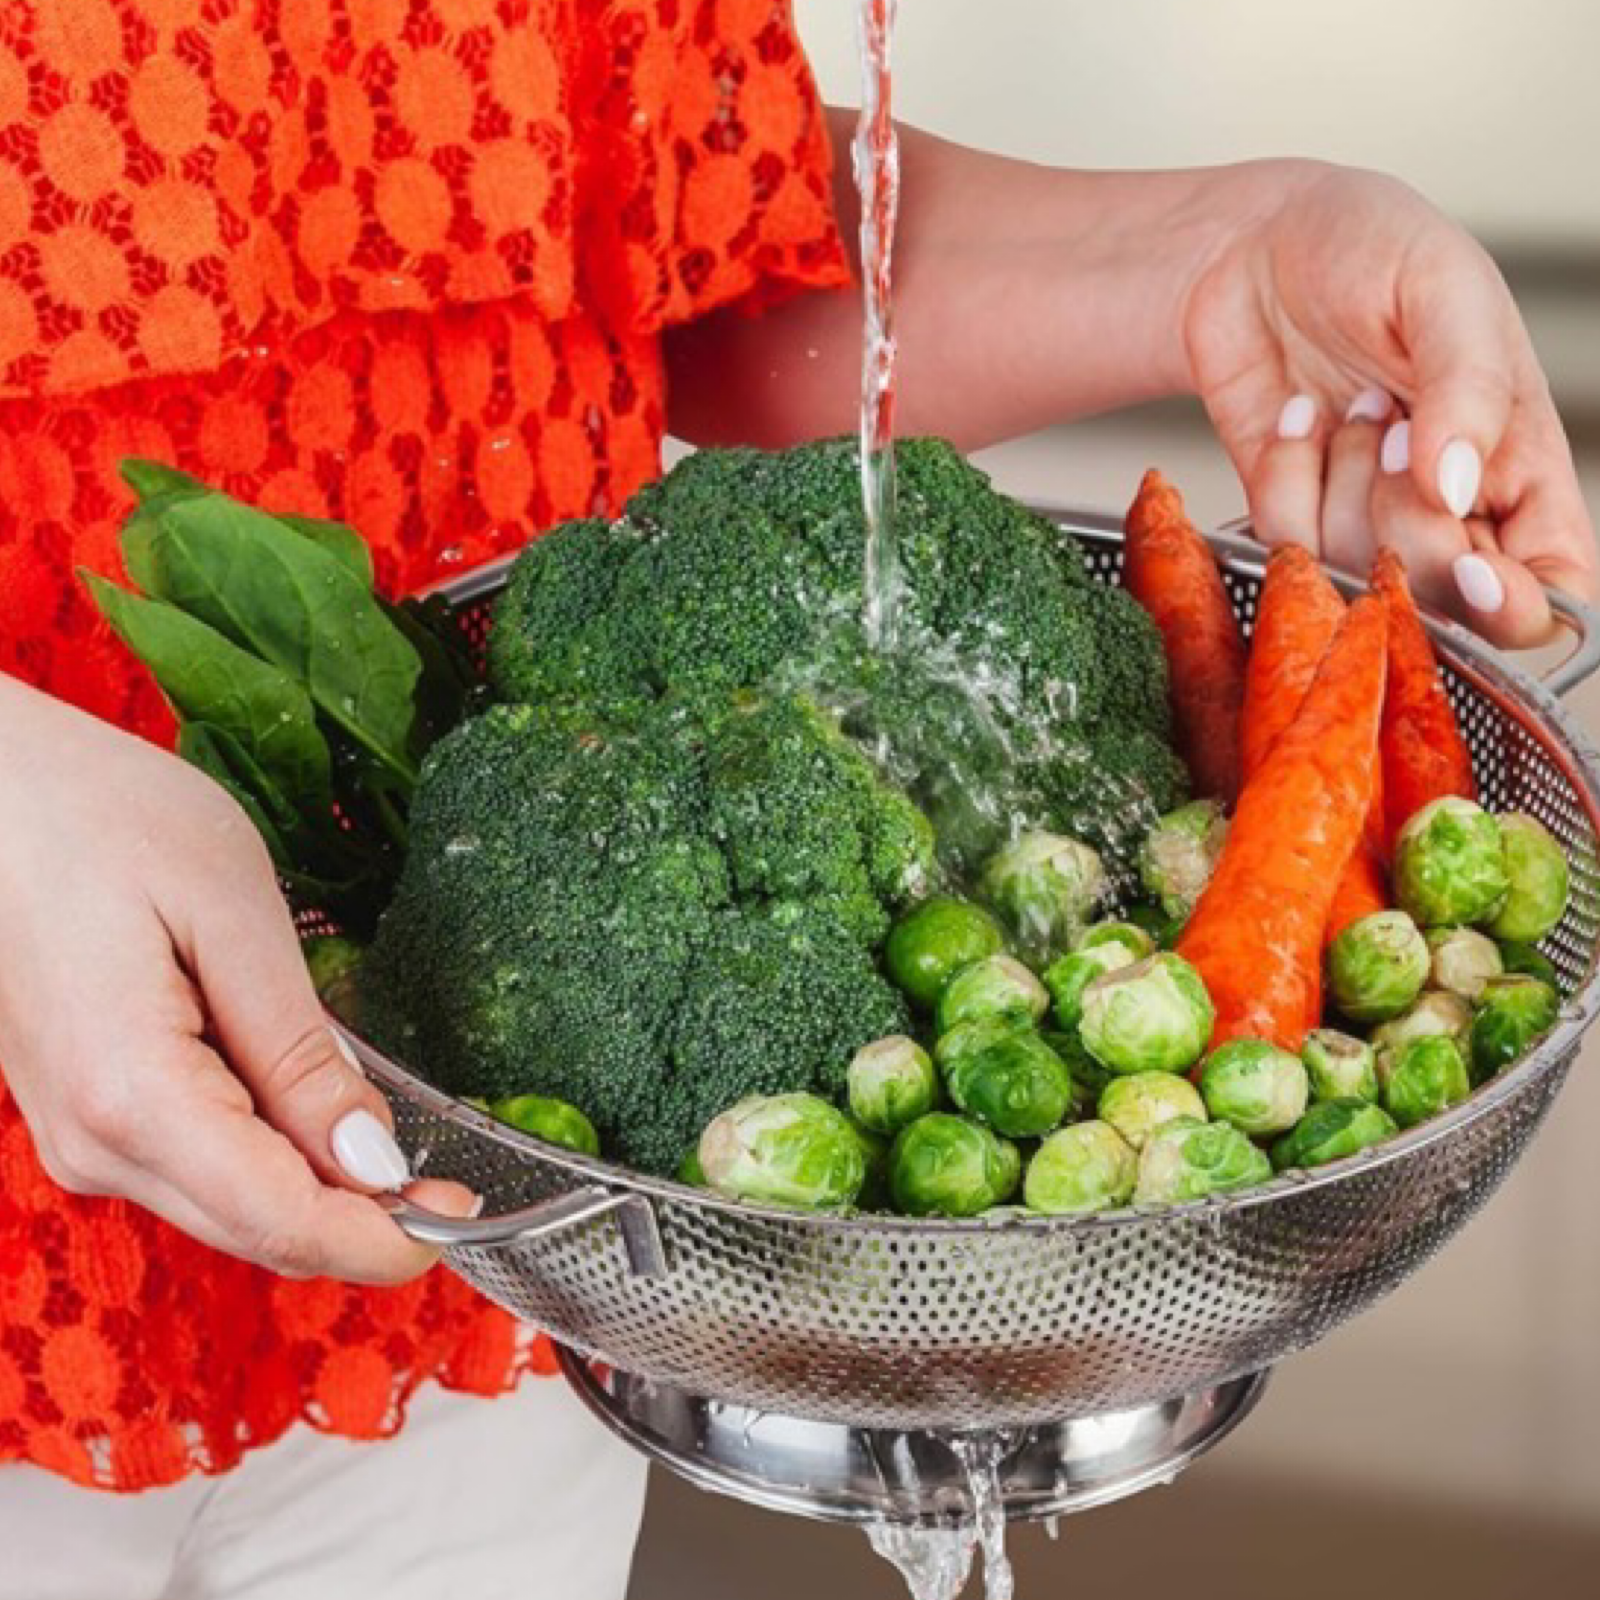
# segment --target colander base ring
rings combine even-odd
[[[819,1520],[861,1525],[884,1522],[934,1526],[965,1522],[972,1516],[965,1472],[950,1446],[950,1435],[861,1428],[806,1420],[705,1398],[631,1375],[558,1346],[562,1372],[589,1410],[623,1441],[701,1488],[775,1510]],[[1267,1386],[1270,1368],[1169,1402],[1006,1432],[1000,1471],[1001,1493],[1008,1521],[1040,1520],[1087,1510],[1162,1484],[1226,1438],[1252,1411]]]

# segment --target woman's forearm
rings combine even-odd
[[[897,425],[905,433],[938,433],[970,448],[1067,418],[1184,390],[1191,381],[1181,325],[1189,286],[1232,229],[1281,191],[1282,164],[1164,173],[1095,173],[1062,171],[967,149],[914,130],[901,129],[901,208],[896,242],[894,318],[900,351]],[[760,319],[725,311],[673,333],[668,343],[672,430],[696,442],[777,444],[855,428],[861,337],[860,296],[847,289],[807,294]],[[855,250],[858,207],[846,157],[853,113],[834,112],[836,203],[847,242]]]

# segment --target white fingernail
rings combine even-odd
[[[335,1160],[342,1170],[358,1182],[373,1188],[386,1190],[399,1188],[409,1181],[410,1173],[405,1156],[384,1124],[370,1111],[359,1109],[346,1114],[333,1128],[330,1137],[330,1146]]]
[[[1380,464],[1384,473],[1394,475],[1406,471],[1410,464],[1410,422],[1403,419],[1394,423],[1385,433],[1380,450]]]
[[[1370,421],[1379,423],[1387,418],[1393,407],[1391,396],[1382,387],[1372,386],[1362,390],[1352,399],[1345,415],[1346,422]]]
[[[1455,437],[1447,443],[1440,454],[1438,465],[1438,484],[1440,495],[1448,509],[1458,518],[1467,518],[1476,503],[1482,479],[1482,460],[1476,448],[1467,440]]]
[[[1296,394],[1285,403],[1280,413],[1277,430],[1280,439],[1295,440],[1308,438],[1315,426],[1316,414],[1316,403],[1313,397],[1303,394]]]
[[[478,1194],[473,1197],[466,1215],[468,1220],[477,1219],[484,1211],[485,1199],[484,1195]]]
[[[1499,612],[1503,607],[1505,595],[1501,579],[1491,564],[1480,555],[1466,554],[1457,558],[1453,564],[1453,573],[1457,587],[1468,606],[1478,612],[1491,615]]]

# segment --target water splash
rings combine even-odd
[[[1014,1600],[1014,1574],[1005,1548],[1006,1516],[1000,1480],[1000,1466],[1013,1442],[1005,1434],[964,1435],[951,1441],[951,1447],[966,1472],[978,1545],[983,1554],[986,1600]]]
[[[861,109],[851,156],[860,205],[860,248],[863,291],[863,342],[860,417],[861,469],[866,532],[864,625],[872,649],[892,650],[897,634],[901,577],[894,533],[895,471],[892,451],[896,352],[892,318],[892,255],[899,189],[899,150],[892,117],[891,41],[898,0],[859,0],[857,20],[861,63]]]
[[[971,1525],[932,1528],[898,1523],[884,1522],[870,1525],[865,1531],[874,1552],[895,1566],[904,1578],[913,1600],[958,1600],[969,1579],[976,1543]]]

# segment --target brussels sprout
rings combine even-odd
[[[1188,803],[1158,820],[1140,847],[1138,866],[1143,890],[1158,902],[1168,919],[1187,919],[1208,882],[1223,849],[1228,825],[1220,803],[1206,799]]]
[[[1109,946],[1119,947],[1126,951],[1130,964],[1156,953],[1156,943],[1148,932],[1131,921],[1108,920],[1089,926],[1075,943],[1074,950],[1085,951]]]
[[[1428,1037],[1447,1037],[1465,1049],[1472,1022],[1472,1007],[1459,996],[1443,991],[1425,993],[1408,1012],[1372,1031],[1371,1042],[1376,1053],[1380,1083],[1404,1046],[1417,1039]]]
[[[1481,1084],[1505,1069],[1525,1054],[1533,1042],[1556,1025],[1560,1002],[1556,990],[1540,979],[1520,974],[1493,979],[1485,986],[1470,1032],[1470,1052],[1473,1081]]]
[[[1430,952],[1431,981],[1436,988],[1458,995],[1469,1001],[1475,1001],[1487,980],[1502,974],[1503,962],[1500,950],[1491,939],[1471,928],[1431,929],[1426,936]]]
[[[1228,1123],[1203,1123],[1180,1120],[1169,1123],[1150,1137],[1141,1153],[1134,1199],[1137,1204],[1174,1204],[1262,1183],[1272,1176],[1271,1160],[1247,1136]]]
[[[1505,975],[1519,974],[1538,978],[1559,992],[1561,984],[1556,968],[1549,958],[1531,945],[1514,941],[1502,941],[1498,946]]]
[[[1026,833],[993,857],[982,872],[978,892],[1008,921],[1020,953],[1035,965],[1043,965],[1054,953],[1068,948],[1080,933],[1109,885],[1101,859],[1090,847],[1065,837],[1041,831]]]
[[[1069,1068],[1039,1034],[1029,1029],[1016,1029],[976,1051],[963,1053],[946,1071],[946,1086],[956,1107],[1002,1134],[1012,1137],[1037,1137],[1060,1125],[1072,1105],[1073,1084]]]
[[[866,1160],[858,1132],[842,1112],[816,1095],[799,1092],[746,1098],[716,1118],[705,1129],[697,1152],[709,1186],[734,1198],[814,1209],[830,1209],[852,1205],[861,1191],[866,1175]]]
[[[1509,887],[1505,848],[1497,820],[1472,801],[1448,795],[1421,808],[1402,827],[1395,843],[1394,886],[1399,904],[1421,927],[1487,923],[1499,912]]]
[[[677,1181],[691,1187],[703,1188],[708,1186],[706,1177],[697,1147],[687,1152],[680,1162],[674,1175]]]
[[[1397,1016],[1415,1001],[1429,975],[1429,946],[1412,920],[1404,911],[1384,911],[1363,917],[1340,932],[1329,947],[1327,963],[1330,995],[1338,1011],[1357,1022],[1381,1022]]]
[[[896,1139],[890,1153],[890,1189],[896,1209],[908,1215],[972,1216],[1010,1199],[1020,1176],[1020,1155],[1016,1148],[973,1120],[947,1113],[933,1112],[910,1125]]]
[[[598,1155],[600,1150],[598,1135],[589,1120],[580,1110],[561,1100],[536,1094],[524,1094],[496,1100],[490,1104],[489,1111],[496,1119],[549,1143],[591,1156]]]
[[[1270,1153],[1276,1170],[1313,1167],[1344,1159],[1395,1136],[1399,1130],[1396,1122],[1381,1107],[1361,1098],[1333,1099],[1314,1104],[1295,1128],[1275,1142]]]
[[[1088,1053],[1077,1030],[1041,1030],[1040,1036],[1067,1066],[1072,1082],[1072,1101],[1069,1111],[1069,1118],[1075,1119],[1093,1116],[1101,1092],[1114,1076]]]
[[[1318,1102],[1352,1099],[1376,1103],[1380,1093],[1375,1054],[1372,1044],[1332,1029],[1317,1029],[1309,1033],[1302,1048],[1302,1061],[1306,1067],[1312,1100]]]
[[[1286,1132],[1304,1115],[1309,1098],[1309,1073],[1299,1057],[1265,1040],[1239,1039],[1224,1043],[1208,1057],[1200,1073],[1200,1091],[1213,1118],[1229,1122],[1252,1137]]]
[[[1383,1071],[1382,1104],[1401,1129],[1411,1128],[1466,1099],[1472,1088],[1463,1051],[1454,1039],[1442,1036],[1417,1038],[1406,1044]]]
[[[939,1069],[947,1075],[963,1060],[988,1050],[998,1041],[1017,1032],[1031,1032],[1034,1026],[1027,1016],[1001,1015],[982,1017],[960,1023],[939,1037],[934,1046],[934,1059]]]
[[[928,1053],[910,1037],[895,1034],[863,1046],[852,1059],[847,1070],[847,1090],[850,1112],[865,1129],[890,1136],[934,1108],[938,1098],[938,1077]]]
[[[1560,923],[1566,911],[1570,889],[1570,872],[1566,855],[1549,831],[1534,818],[1517,812],[1497,817],[1510,887],[1503,903],[1487,927],[1496,938],[1536,944]]]
[[[314,935],[302,940],[301,950],[313,987],[325,1008],[350,1026],[356,1026],[358,1019],[358,986],[359,970],[366,953],[363,946],[347,937],[335,935]]]
[[[1076,1028],[1081,1022],[1083,992],[1092,981],[1105,973],[1133,965],[1136,960],[1121,943],[1107,943],[1087,949],[1074,950],[1053,960],[1043,973],[1043,981],[1052,999],[1054,1020],[1064,1029]]]
[[[1128,907],[1125,912],[1127,922],[1142,929],[1153,941],[1158,948],[1164,949],[1173,947],[1187,920],[1186,916],[1170,916],[1161,906],[1148,902],[1139,902]]]
[[[1028,1165],[1024,1181],[1024,1197],[1030,1210],[1050,1214],[1078,1213],[1111,1209],[1127,1204],[1134,1191],[1138,1169],[1137,1154],[1115,1129],[1103,1121],[1088,1121],[1060,1130],[1044,1140]]]
[[[1084,992],[1080,1031],[1085,1045],[1099,1063],[1120,1074],[1150,1070],[1181,1072],[1197,1061],[1207,1045],[1215,1020],[1215,1012],[1198,971],[1177,955],[1162,952],[1132,966],[1108,973],[1092,981]]]
[[[890,932],[884,950],[885,967],[891,980],[921,1009],[931,1013],[946,983],[961,969],[1004,949],[1003,931],[990,913],[975,904],[949,896],[936,896],[921,902],[902,916]]]
[[[1207,1120],[1207,1109],[1200,1093],[1185,1077],[1167,1072],[1145,1072],[1112,1079],[1101,1092],[1097,1109],[1100,1120],[1114,1128],[1134,1151],[1141,1151],[1151,1135],[1167,1124],[1180,1118],[1203,1122]]]
[[[1050,996],[1042,983],[1025,965],[1009,956],[994,954],[964,968],[948,981],[936,1006],[936,1025],[941,1036],[960,1023],[992,1016],[1009,1016],[1036,1023],[1048,1008]]]

